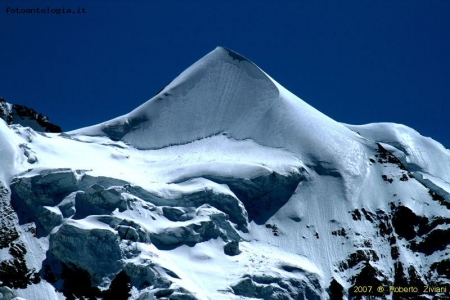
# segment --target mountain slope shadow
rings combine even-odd
[[[296,172],[285,174],[281,174],[274,172],[266,176],[261,176],[251,179],[244,179],[216,176],[202,176],[205,178],[216,182],[220,184],[226,184],[230,189],[240,200],[244,205],[248,213],[249,222],[253,221],[259,225],[265,224],[278,210],[286,204],[293,194],[301,181],[307,180],[303,172],[308,172],[302,168]]]

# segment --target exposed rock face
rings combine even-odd
[[[23,234],[17,226],[17,216],[9,201],[10,195],[8,191],[0,180],[0,254],[0,280],[1,286],[5,287],[0,292],[6,299],[12,299],[13,292],[5,288],[24,288],[31,284],[35,284],[41,281],[40,275],[36,269],[32,268],[28,265],[25,257],[27,253],[27,246],[22,237]],[[30,228],[32,233],[32,228]]]
[[[54,133],[58,133],[62,132],[62,128],[54,124],[49,121],[49,118],[40,113],[38,113],[33,109],[26,106],[15,104],[8,104],[4,98],[0,97],[0,118],[4,120],[8,125],[15,124],[19,124],[23,126],[27,126],[37,131],[49,132]]]
[[[399,198],[389,204],[389,211],[378,210],[372,211],[366,207],[350,212],[355,223],[362,222],[369,222],[377,231],[376,236],[390,246],[390,259],[392,263],[392,277],[386,275],[379,263],[386,255],[372,250],[373,241],[365,240],[360,244],[353,245],[358,248],[337,266],[341,274],[352,270],[354,275],[350,277],[351,287],[348,291],[348,295],[353,299],[366,299],[363,297],[376,295],[377,299],[426,299],[427,293],[425,287],[430,285],[443,286],[448,274],[448,260],[449,230],[450,218],[442,216],[435,216],[431,217],[415,212]],[[422,184],[422,201],[428,205],[434,202],[440,210],[446,211],[449,204],[445,202],[444,198],[430,190],[426,184],[415,179],[405,166],[391,153],[378,144],[377,162],[386,167],[395,165],[399,172],[388,180],[382,178],[388,185],[397,181],[404,184],[410,179],[415,181],[415,185]],[[414,291],[406,293],[372,292],[365,292],[360,289],[366,286],[416,287]],[[419,267],[412,265],[404,264],[404,257],[408,255],[418,257],[422,255],[426,260],[434,254],[439,254],[434,256],[432,264],[423,265]],[[360,225],[356,225],[348,230],[344,228],[333,231],[333,235],[348,238]],[[334,298],[335,293],[342,294],[337,282],[333,281],[330,285],[330,297]],[[447,299],[445,295],[438,289],[437,292],[433,292],[434,299]],[[397,194],[392,195],[397,199]],[[441,272],[435,272],[439,268]]]

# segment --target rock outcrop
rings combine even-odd
[[[4,98],[0,97],[0,118],[4,120],[8,125],[18,124],[32,128],[34,130],[38,131],[54,133],[58,133],[62,132],[62,128],[50,122],[48,117],[40,113],[38,113],[33,109],[23,105],[15,104],[8,104]]]

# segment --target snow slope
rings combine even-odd
[[[234,52],[219,47],[194,64],[181,74],[157,95],[130,113],[102,124],[69,132],[69,134],[94,135],[106,135],[115,140],[121,140],[141,149],[156,149],[189,142],[223,133],[237,140],[251,139],[261,145],[274,148],[283,148],[297,154],[303,154],[312,164],[315,157],[340,165],[344,168],[348,167],[348,161],[341,162],[336,156],[355,155],[362,155],[359,143],[360,139],[351,131],[313,108],[283,88],[251,62]]]
[[[19,140],[14,133],[11,131],[3,120],[0,120],[0,132],[2,133],[0,136],[0,158],[1,156],[0,165],[0,180],[9,184],[10,179],[15,173],[17,164],[21,164],[22,160],[19,155],[20,151],[18,145],[20,144]]]
[[[374,290],[366,293],[381,299],[398,299],[402,297],[429,299],[431,294],[423,292],[423,285],[444,286],[449,284],[450,205],[449,172],[450,153],[439,144],[402,125],[392,124],[346,125],[330,119],[285,89],[251,62],[233,51],[219,47],[191,66],[154,97],[129,113],[104,123],[61,134],[39,133],[22,126],[0,124],[0,161],[4,191],[2,217],[15,216],[1,226],[12,229],[0,235],[2,264],[0,268],[1,293],[31,299],[70,299],[84,297],[111,299],[362,299],[368,297],[357,288],[370,285]],[[389,286],[418,287],[418,291],[406,296],[389,291]],[[448,292],[439,291],[435,299],[446,299]],[[384,286],[387,292],[377,292],[377,286]]]
[[[401,159],[403,164],[410,170],[433,175],[440,178],[448,183],[450,180],[450,150],[445,148],[443,145],[430,138],[421,136],[418,132],[404,125],[391,123],[374,123],[376,124],[358,125],[345,125],[349,128],[374,141],[385,143],[393,147],[400,152],[396,155]]]

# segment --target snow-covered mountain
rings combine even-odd
[[[157,95],[128,114],[100,124],[65,133],[36,132],[32,128],[0,122],[0,259],[0,298],[51,299],[301,299],[450,299],[450,285],[450,152],[437,142],[403,125],[386,123],[357,126],[337,122],[321,113],[285,89],[250,61],[233,51],[219,47],[188,68]]]
[[[59,133],[63,130],[58,126],[50,122],[48,117],[40,113],[38,113],[33,109],[23,105],[13,104],[8,103],[4,98],[0,97],[0,119],[3,119],[8,125],[15,124],[19,124],[25,127],[29,127],[36,131]]]

